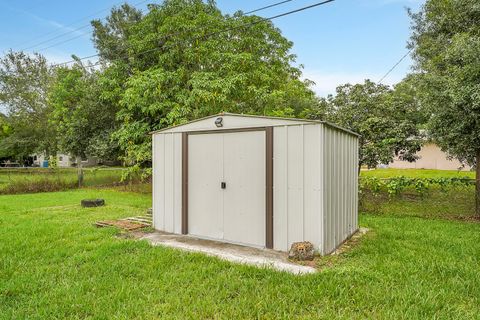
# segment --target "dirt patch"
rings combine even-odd
[[[352,248],[358,244],[363,236],[369,232],[369,228],[361,228],[342,244],[333,252],[332,251],[332,255],[339,255],[346,252],[351,250]]]
[[[131,239],[136,240],[140,239],[153,232],[154,232],[153,229],[145,227],[146,228],[137,229],[129,231],[127,230],[116,235],[118,238],[125,239]]]
[[[148,227],[150,227],[150,225],[146,223],[127,221],[129,220],[106,220],[104,221],[99,221],[94,224],[98,227],[106,227],[113,226],[127,231],[131,231],[140,229]]]

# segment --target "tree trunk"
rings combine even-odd
[[[476,175],[475,179],[476,185],[475,206],[476,216],[479,217],[480,217],[480,151],[478,151],[476,157]]]
[[[82,161],[81,157],[77,157],[77,168],[78,182],[78,186],[80,189],[83,185],[84,176],[83,173]]]

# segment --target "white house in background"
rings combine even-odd
[[[434,142],[429,142],[424,144],[420,151],[416,154],[420,158],[414,162],[410,162],[397,159],[396,157],[393,162],[388,165],[389,168],[404,169],[426,169],[449,170],[457,170],[468,171],[472,168],[468,166],[462,167],[462,165],[459,161],[455,159],[449,160],[446,153],[441,150]]]
[[[57,157],[57,163],[58,167],[63,168],[67,168],[72,167],[76,165],[76,158],[70,156],[66,154],[59,153],[56,157]],[[37,154],[33,155],[33,165],[36,166],[43,167],[44,165],[44,161],[46,160],[50,160],[43,154]],[[95,157],[89,157],[89,158],[82,160],[82,166],[85,167],[89,167],[94,166],[98,164],[98,159]]]

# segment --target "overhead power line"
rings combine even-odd
[[[408,55],[412,52],[413,48],[409,50],[408,51],[405,55],[401,57],[402,58],[390,68],[386,73],[378,82],[378,84],[381,84],[384,79],[402,62]]]
[[[270,8],[283,4],[289,2],[294,1],[292,0],[287,0],[283,1],[269,5],[250,11],[244,13],[245,15],[253,13]]]
[[[84,25],[84,26],[77,28],[68,32],[66,32],[46,40],[40,42],[30,46],[22,49],[19,51],[25,51],[34,48],[52,41],[62,37],[69,34],[76,32],[80,32],[79,31],[87,28],[91,26],[89,25]],[[82,34],[72,39],[75,39],[79,37],[84,36],[84,34]],[[45,50],[45,48],[41,49],[37,51]]]
[[[36,44],[20,50],[23,51],[37,47],[41,45],[62,37],[71,33],[77,32],[80,30],[90,27],[90,24],[79,27],[79,28],[61,34],[55,37],[46,40]],[[40,52],[63,44],[85,36],[87,34],[81,34],[74,37],[66,39],[35,51]],[[263,7],[244,13],[244,15],[249,14],[270,8],[289,2],[294,0],[285,0]],[[149,0],[145,0],[135,4],[133,5],[139,5]],[[146,10],[141,10],[142,14]],[[109,10],[107,9],[102,11]]]
[[[265,18],[261,18],[258,20],[238,26],[221,30],[204,35],[199,36],[188,39],[189,40],[200,40],[214,36],[222,33],[239,29],[252,26],[263,22],[270,21],[275,19],[307,10],[323,5],[336,1],[334,0],[326,0],[324,1],[318,2],[308,6],[303,7],[283,13],[271,17]],[[188,40],[183,40],[170,44],[169,46],[165,46],[154,48],[137,53],[132,56],[137,56],[155,51],[168,49],[183,42],[185,42]],[[100,56],[99,54],[92,55],[59,63],[52,65],[54,67],[85,60]],[[165,38],[172,35],[167,35],[163,37]],[[101,62],[98,62],[93,65],[97,65]]]
[[[90,24],[86,24],[53,37],[42,41],[30,46],[26,47],[20,50],[23,51],[28,50],[57,39],[69,34],[74,33],[87,28],[91,26]],[[63,26],[65,28],[72,26],[81,21],[97,16],[97,15],[106,11],[111,10],[111,7],[109,7],[98,11],[82,18],[78,19],[73,22]],[[39,38],[43,38],[49,35],[54,34],[58,32],[58,30],[54,30],[56,31],[49,32],[43,35],[39,36],[35,39],[28,40],[17,45],[18,46],[24,45],[36,40]],[[150,0],[143,0],[139,2],[132,5],[136,6],[140,5]],[[116,4],[117,5],[121,5],[126,2],[123,1]],[[81,36],[75,37],[75,39],[79,37],[84,35],[79,35]],[[45,49],[40,49],[43,50]]]
[[[36,52],[40,52],[63,44],[74,40],[82,37],[87,35],[89,34],[80,34],[80,35],[60,41],[46,47],[40,48],[42,49],[35,50]],[[141,13],[145,13],[146,10],[140,10]],[[47,42],[51,42],[49,41],[54,39],[53,38],[48,41],[43,42],[43,43]],[[40,43],[34,46],[35,47],[42,43]],[[25,49],[21,50],[23,51],[27,49]],[[89,27],[90,27],[90,25],[86,26]],[[144,1],[145,2],[149,0]],[[34,47],[29,47],[32,48]],[[28,49],[30,48],[26,48]]]

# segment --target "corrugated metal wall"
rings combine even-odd
[[[322,254],[327,254],[331,252],[358,229],[358,138],[341,130],[325,125],[323,128],[323,174],[324,178],[323,183],[324,194],[323,205],[323,220],[324,228],[323,239],[324,245]]]
[[[182,138],[181,133],[167,133],[153,135],[153,170],[153,222],[155,229],[173,233],[181,234],[181,221],[182,191],[181,187],[182,167]]]
[[[318,250],[322,245],[321,217],[322,213],[322,172],[321,168],[322,158],[321,137],[323,124],[308,124],[302,125],[279,126],[274,128],[274,146],[273,150],[274,160],[274,249],[283,251],[287,251],[293,242],[297,242],[307,240],[313,243]]]
[[[274,249],[286,252],[294,241],[311,241],[322,254],[328,254],[358,229],[358,177],[357,173],[358,153],[358,137],[325,124],[308,124],[274,126],[274,231]],[[181,190],[182,141],[180,132],[153,134],[153,204],[155,229],[181,234]]]

